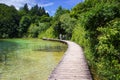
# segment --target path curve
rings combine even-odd
[[[92,78],[89,70],[88,65],[85,58],[84,54],[81,47],[77,44],[73,42],[64,40],[60,40],[61,41],[59,42],[63,42],[67,44],[68,46],[68,48],[63,57],[61,61],[60,62],[52,72],[49,78],[47,79],[50,80],[92,80]],[[59,40],[55,40],[55,41],[59,41]],[[50,38],[49,40],[51,40]]]

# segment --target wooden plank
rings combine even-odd
[[[50,80],[92,80],[92,79],[87,63],[81,47],[77,44],[73,42],[69,41],[62,41],[68,44],[68,48],[59,64],[57,66],[52,72],[49,78],[47,79]]]

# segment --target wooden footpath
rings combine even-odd
[[[73,42],[69,41],[62,41],[68,44],[68,48],[63,57],[61,61],[60,62],[52,72],[49,78],[47,79],[50,80],[92,80],[92,79],[87,63],[83,52],[81,47],[77,44]]]

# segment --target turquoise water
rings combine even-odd
[[[67,48],[65,44],[60,43],[56,42],[45,41],[38,39],[3,39],[5,40],[0,40],[0,80],[47,80],[47,79],[51,72],[55,67],[61,59],[63,55],[63,54],[66,49]]]

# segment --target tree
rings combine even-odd
[[[30,12],[29,11],[27,3],[26,3],[23,8],[23,9],[25,12],[26,13]]]
[[[40,22],[36,24],[35,23],[30,25],[30,26],[28,30],[28,35],[29,37],[33,37],[34,38],[39,36],[37,35],[39,35],[43,32],[48,29],[50,25],[48,24],[50,23],[44,23],[46,22],[42,23]]]
[[[77,21],[73,18],[71,18],[69,14],[62,14],[64,15],[60,16],[61,28],[63,28],[66,34],[68,39],[70,39],[72,36],[72,32],[75,26],[76,22]]]
[[[39,27],[35,24],[31,24],[28,30],[28,35],[29,37],[33,37],[34,38],[38,36]]]
[[[52,26],[54,30],[55,33],[54,33],[57,38],[58,36],[58,39],[60,34],[65,34],[65,30],[61,27],[61,22],[59,21],[57,21],[53,23]]]
[[[120,56],[120,38],[119,40],[120,34],[119,35],[120,27],[120,10],[119,8],[120,4],[119,0],[84,0],[84,2],[80,3],[72,9],[71,13],[72,17],[76,18],[78,22],[74,29],[73,33],[72,34],[72,40],[76,41],[78,43],[82,46],[83,46],[87,60],[89,60],[88,62],[90,66],[91,72],[95,80],[114,80],[112,79],[119,80],[120,78],[120,73],[119,75],[120,67],[119,69],[120,63],[120,57],[117,56]]]
[[[59,19],[59,18],[62,14],[69,13],[69,10],[65,9],[60,6],[59,6],[57,10],[56,9],[55,18],[54,16],[55,20]]]
[[[33,15],[38,15],[39,14],[39,10],[38,12],[39,8],[38,5],[36,5],[32,7],[30,11],[30,14]]]
[[[52,18],[46,15],[44,15],[40,17],[39,21],[42,22],[49,22],[53,19]]]
[[[21,7],[19,11],[19,14],[22,16],[29,14],[29,9],[27,3],[23,6],[25,7]]]
[[[14,6],[8,6],[4,4],[0,4],[0,38],[8,38],[17,37],[18,32],[17,29],[19,25],[19,22],[20,18],[18,12],[15,8]]]
[[[40,7],[37,5],[36,5],[32,7],[30,11],[30,14],[33,16],[41,16],[45,15],[49,16],[48,12],[47,14],[46,12],[44,8],[45,7]]]
[[[18,31],[19,29],[19,37],[27,36],[27,34],[26,34],[31,23],[31,19],[30,16],[23,16],[21,20],[20,19],[19,27]]]
[[[40,7],[41,11],[40,9],[39,12],[41,15],[39,16],[46,15],[46,12],[43,6],[41,9]]]

